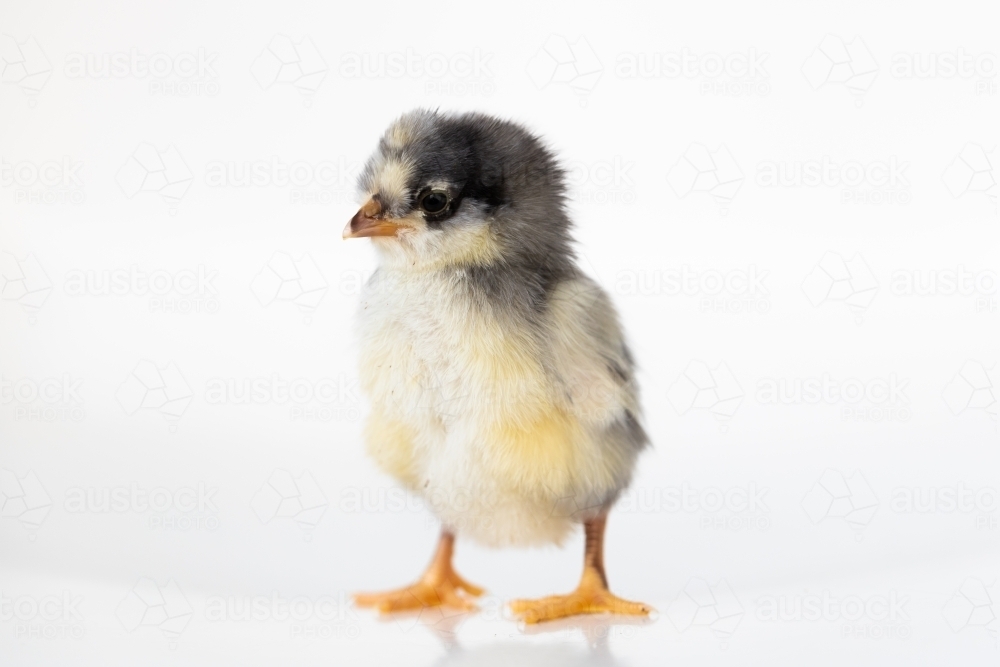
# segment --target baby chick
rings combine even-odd
[[[358,181],[365,203],[344,230],[344,238],[371,237],[381,262],[366,287],[359,315],[362,388],[373,404],[366,428],[367,450],[378,465],[412,492],[424,498],[443,526],[437,552],[422,578],[411,586],[384,593],[355,595],[356,603],[386,612],[439,605],[468,609],[482,590],[458,576],[451,564],[455,534],[497,547],[558,543],[582,522],[586,538],[584,569],[578,588],[570,594],[512,602],[512,611],[529,623],[584,613],[648,614],[650,606],[621,599],[609,592],[601,552],[608,509],[628,483],[647,437],[642,427],[633,361],[609,297],[575,265],[563,170],[539,138],[515,123],[476,113],[456,115],[420,110],[403,115],[388,128]]]

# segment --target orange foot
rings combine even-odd
[[[467,611],[475,609],[475,604],[464,595],[478,597],[484,593],[482,589],[466,581],[455,572],[451,564],[453,545],[453,536],[443,532],[437,552],[426,572],[416,584],[402,588],[380,593],[358,593],[353,596],[356,604],[363,607],[373,607],[383,613],[387,613],[431,607],[445,606]]]
[[[558,595],[532,600],[515,600],[510,603],[511,611],[527,623],[532,624],[582,614],[608,613],[626,615],[648,615],[653,608],[646,604],[625,600],[616,596],[609,591],[605,581],[598,571],[589,568],[584,571],[582,579],[576,590],[566,595]]]

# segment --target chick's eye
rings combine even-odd
[[[439,213],[445,209],[449,202],[448,197],[444,192],[438,191],[430,191],[421,197],[419,204],[422,210],[432,214]]]

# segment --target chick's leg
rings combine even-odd
[[[380,593],[360,593],[353,595],[357,605],[365,607],[373,607],[384,613],[429,607],[444,606],[467,610],[475,609],[475,605],[464,595],[476,597],[484,593],[482,589],[469,583],[457,574],[452,567],[452,558],[454,546],[454,535],[443,529],[434,557],[420,580],[411,586]]]
[[[614,595],[609,591],[603,563],[603,538],[606,521],[606,514],[584,523],[586,537],[584,570],[576,590],[566,595],[558,595],[532,600],[515,600],[510,603],[512,612],[528,623],[536,623],[580,614],[605,613],[628,615],[648,615],[652,608],[646,604],[625,600]]]

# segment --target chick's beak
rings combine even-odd
[[[395,236],[401,227],[396,221],[382,217],[382,206],[377,194],[375,195],[359,210],[343,230],[343,239],[353,238],[383,236]]]

